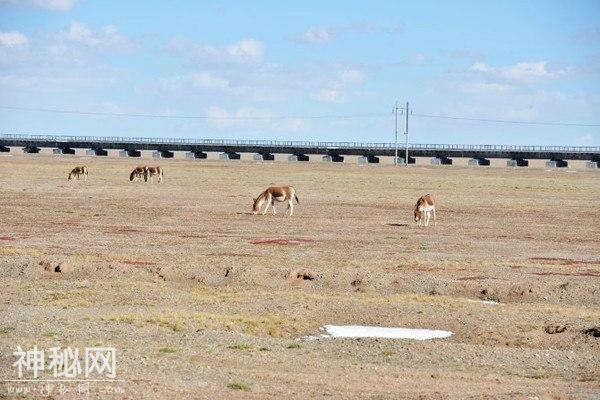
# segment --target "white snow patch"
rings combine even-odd
[[[438,338],[446,338],[454,334],[448,331],[424,329],[396,328],[368,326],[350,325],[344,326],[326,325],[323,328],[329,337],[338,338],[382,338],[403,339],[426,340]]]

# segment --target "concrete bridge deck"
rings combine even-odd
[[[11,147],[21,147],[27,152],[36,152],[35,149],[51,148],[68,155],[74,149],[93,149],[99,155],[106,155],[105,149],[125,150],[135,157],[142,150],[153,150],[168,156],[175,151],[184,151],[196,154],[203,154],[207,152],[218,152],[226,154],[252,153],[270,155],[279,153],[302,156],[307,155],[320,155],[332,157],[338,161],[343,160],[343,156],[363,156],[375,161],[380,156],[395,156],[394,143],[330,142],[304,141],[240,140],[214,139],[136,138],[83,136],[21,135],[3,134],[0,138],[0,150],[7,151]],[[409,157],[431,157],[438,160],[443,164],[455,157],[482,160],[497,158],[514,160],[543,159],[554,161],[573,160],[584,160],[600,163],[600,146],[532,146],[510,145],[471,145],[449,144],[409,144]],[[399,145],[399,157],[404,155],[404,145]]]

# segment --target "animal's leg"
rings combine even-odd
[[[435,208],[431,211],[433,211],[433,216],[434,226],[437,226],[436,219],[436,212]]]
[[[421,227],[422,223],[422,218],[423,220],[422,215],[419,219],[418,226]]]
[[[289,216],[291,217],[293,214],[293,207],[294,209],[293,203],[291,198],[290,197],[288,205],[289,209]]]
[[[426,219],[425,223],[425,227],[428,227],[430,219],[430,211],[426,211],[425,215]]]
[[[273,212],[273,215],[276,215],[275,201],[276,200],[272,199],[271,204]]]
[[[265,215],[267,212],[272,199],[271,200],[270,196],[267,196],[266,201],[267,199],[266,203],[267,203],[265,208],[262,214],[263,215]]]

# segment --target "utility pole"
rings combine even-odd
[[[406,110],[405,108],[406,114],[405,137],[405,166],[409,166],[409,157],[408,153],[409,137],[408,129],[409,117],[409,104],[407,101],[406,106]]]
[[[396,102],[393,111],[395,114],[395,150],[394,165],[398,166],[398,112],[399,108],[397,100]]]

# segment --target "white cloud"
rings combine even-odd
[[[333,89],[321,89],[316,93],[312,96],[315,100],[323,102],[337,103],[344,102],[345,98],[341,90]]]
[[[266,131],[290,133],[301,131],[303,127],[303,121],[297,118],[276,118],[274,114],[269,110],[255,108],[243,107],[231,112],[217,106],[212,106],[208,108],[209,120],[213,127],[220,129],[235,128],[237,129],[242,128],[251,132],[258,132],[262,134]]]
[[[54,11],[62,11],[62,12],[71,10],[80,0],[0,0],[0,5],[24,6],[29,7],[44,9]]]
[[[230,84],[228,80],[220,77],[216,76],[210,72],[201,72],[192,74],[191,78],[194,86],[201,88],[210,89],[225,89],[229,88]]]
[[[406,60],[406,63],[411,66],[418,66],[426,64],[428,60],[427,60],[426,56],[420,53],[410,55]]]
[[[578,141],[580,145],[584,145],[584,146],[588,145],[593,145],[596,141],[593,135],[589,133],[587,134],[585,134],[580,137],[579,137]]]
[[[361,21],[339,26],[312,26],[302,33],[294,37],[293,41],[315,46],[331,42],[339,36],[349,34],[370,34],[378,32],[382,32],[388,34],[397,34],[403,32],[405,28],[403,23],[398,23],[391,27],[378,24],[372,21]]]
[[[79,0],[32,0],[31,3],[34,7],[57,11],[67,11],[73,8],[78,1]]]
[[[351,70],[347,70],[343,71],[340,75],[340,78],[341,82],[351,84],[359,84],[363,82],[364,80],[364,76],[363,72],[355,69],[349,69]]]
[[[559,72],[550,72],[547,68],[547,64],[544,60],[543,62],[529,63],[525,62],[519,63],[513,66],[502,69],[502,74],[507,77],[513,79],[518,80],[522,80],[542,78],[551,78],[556,76]]]
[[[488,74],[490,77],[515,82],[528,82],[553,79],[564,75],[567,71],[563,69],[550,69],[547,61],[539,61],[537,62],[520,62],[516,64],[502,67],[492,67],[482,62],[475,63],[470,68],[471,71]]]
[[[229,55],[233,58],[242,61],[247,60],[254,61],[258,61],[262,59],[264,55],[264,48],[263,44],[259,41],[255,39],[246,39],[239,42],[227,46],[226,50]]]
[[[470,67],[470,70],[475,71],[482,72],[486,72],[490,70],[490,69],[485,63],[481,62],[477,62]]]
[[[119,32],[118,28],[113,25],[104,26],[94,33],[86,24],[76,21],[72,21],[67,29],[59,34],[59,39],[68,42],[94,48],[102,48],[114,50],[126,50],[134,47],[134,42]]]
[[[506,92],[512,88],[509,85],[497,83],[475,82],[477,83],[470,83],[462,85],[461,88],[464,92],[473,93],[502,93]]]
[[[331,28],[319,26],[310,27],[307,31],[303,33],[300,39],[303,42],[312,45],[317,45],[327,43],[331,41],[335,36],[335,30]]]
[[[15,31],[10,32],[0,32],[0,46],[7,47],[11,48],[16,47],[26,46],[29,42],[28,38],[24,35]]]
[[[192,61],[208,65],[217,65],[229,63],[246,64],[257,64],[261,63],[264,57],[265,51],[263,43],[253,38],[249,38],[221,47],[209,45],[197,42],[185,37],[178,36],[170,39],[165,45],[165,49],[171,53],[184,56]]]
[[[357,69],[345,69],[340,72],[338,72],[336,77],[330,80],[325,84],[320,86],[318,90],[311,95],[312,99],[322,102],[337,103],[345,102],[348,97],[348,92],[351,87],[359,85],[363,83],[365,79],[364,73]]]
[[[471,49],[463,48],[457,48],[445,53],[446,56],[453,59],[461,59],[479,61],[477,60],[482,60],[485,58],[482,52]]]

